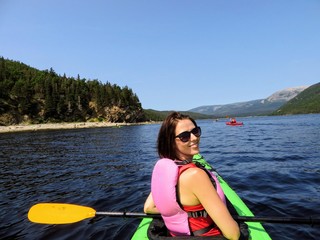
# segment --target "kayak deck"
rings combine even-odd
[[[226,197],[233,206],[239,216],[255,216],[251,211],[236,193],[219,174],[217,177]],[[257,222],[246,222],[250,235],[249,239],[254,240],[271,240],[271,238],[264,228],[261,223]],[[147,235],[149,226],[153,218],[143,218],[131,239],[133,240],[148,239]],[[194,156],[194,161],[198,162],[205,166],[208,170],[213,170],[211,166],[204,160],[200,154]]]

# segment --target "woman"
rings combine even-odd
[[[228,210],[225,204],[217,192],[212,180],[206,171],[195,166],[192,162],[193,156],[199,153],[199,146],[201,131],[194,120],[190,117],[173,111],[164,121],[160,129],[157,142],[158,152],[161,159],[165,158],[173,160],[180,166],[179,168],[176,192],[177,200],[183,211],[188,213],[187,222],[190,229],[190,234],[200,231],[202,236],[210,236],[222,234],[226,239],[239,239],[240,233],[238,225],[233,219]],[[144,207],[145,213],[161,213],[163,218],[169,213],[164,213],[163,206],[160,207],[160,202],[165,200],[172,201],[166,196],[164,197],[161,191],[159,195],[155,192],[168,188],[167,184],[162,183],[153,188],[146,201]],[[166,181],[162,177],[167,174],[163,169],[155,178],[155,168],[152,181]],[[188,214],[194,211],[200,212],[201,208],[207,215],[195,216]],[[171,235],[179,235],[180,230],[174,231],[174,228],[178,225],[172,225],[170,231]],[[172,217],[171,215],[165,221],[167,227],[171,225]],[[183,221],[180,212],[179,221]],[[167,170],[173,169],[171,165]],[[183,229],[181,235],[185,234]],[[156,207],[155,201],[158,203]]]

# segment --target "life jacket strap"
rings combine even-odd
[[[205,233],[209,231],[210,230],[216,226],[214,225],[210,225],[210,226],[203,228],[199,230],[197,230],[193,232],[192,232],[194,236],[200,236]]]
[[[208,215],[208,213],[204,210],[201,210],[197,211],[187,212],[188,216],[188,217],[193,218],[204,217],[205,219]]]

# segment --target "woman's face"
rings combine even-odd
[[[180,160],[190,160],[192,159],[194,155],[199,153],[199,145],[200,137],[196,137],[195,135],[191,133],[190,135],[190,139],[186,142],[180,141],[182,140],[178,137],[175,138],[177,149],[177,156],[178,156]],[[176,126],[175,133],[176,136],[186,131],[189,132],[195,128],[195,126],[191,120],[187,119],[182,119],[184,120],[179,120]]]

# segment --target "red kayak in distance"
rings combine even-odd
[[[226,122],[226,125],[233,126],[242,126],[243,124],[243,122]]]

